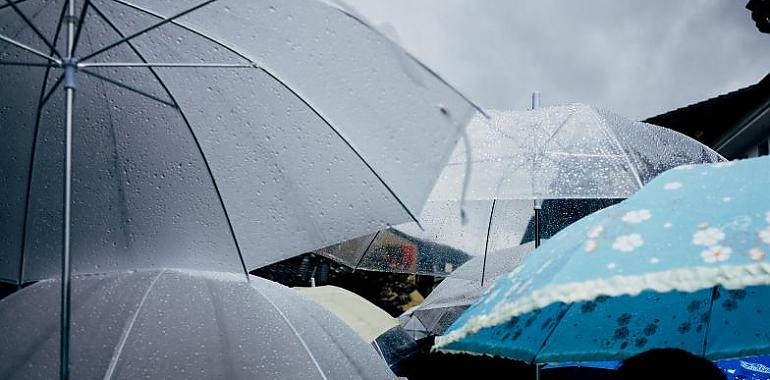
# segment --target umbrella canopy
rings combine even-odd
[[[766,253],[770,247],[770,200],[765,191],[770,186],[769,157],[705,165],[685,165],[661,175],[628,200],[584,218],[553,237],[512,272],[500,278],[477,303],[466,311],[437,343],[441,350],[494,354],[525,361],[548,362],[594,360],[618,360],[653,348],[675,347],[712,359],[748,356],[770,352],[767,299],[770,295],[770,267],[766,261]]]
[[[611,112],[577,103],[566,105],[539,108],[531,111],[491,111],[489,119],[477,118],[467,127],[471,152],[464,144],[458,144],[435,186],[430,200],[458,200],[463,190],[466,164],[470,158],[472,168],[467,187],[466,199],[554,199],[577,198],[627,198],[663,171],[684,164],[723,161],[722,157],[708,147],[680,133],[654,125],[629,120]]]
[[[401,325],[416,338],[443,334],[446,330],[465,310],[479,299],[484,291],[489,288],[499,276],[516,268],[529,253],[535,248],[534,243],[530,242],[516,247],[490,253],[487,257],[475,257],[456,269],[453,275],[443,280],[428,296],[422,303],[402,314],[399,318]],[[482,272],[485,276],[484,280],[478,277]]]
[[[449,85],[355,15],[320,1],[187,0],[183,1],[126,0],[56,1],[32,0],[0,3],[0,106],[3,110],[0,128],[4,143],[0,153],[0,279],[19,283],[57,276],[61,260],[63,225],[70,226],[73,273],[151,267],[179,267],[218,270],[251,269],[397,223],[415,220],[464,126],[477,110]],[[71,132],[71,182],[64,179],[65,118]],[[64,185],[71,183],[71,200],[65,203]]]
[[[392,328],[398,326],[398,320],[383,310],[357,294],[338,287],[328,285],[319,287],[301,288],[293,288],[304,296],[321,305],[339,318],[359,334],[362,339],[367,342],[373,342],[376,338]]]
[[[682,164],[723,161],[716,152],[689,137],[661,127],[628,120],[611,113],[580,104],[535,109],[524,112],[490,112],[491,119],[475,118],[467,128],[469,146],[458,144],[435,187],[420,217],[425,228],[409,223],[322,249],[319,253],[357,268],[375,270],[447,276],[467,259],[549,236],[578,219],[630,195],[661,172]],[[393,234],[409,236],[429,244],[393,244]],[[467,179],[466,203],[461,202]],[[466,169],[469,163],[471,167],[469,178]],[[466,220],[460,217],[462,208]]]
[[[193,378],[229,378],[378,379],[394,377],[386,365],[371,346],[327,310],[284,286],[254,276],[248,284],[241,275],[213,272],[169,270],[75,276],[73,282],[71,377],[80,379]],[[28,287],[0,301],[0,328],[3,332],[3,342],[0,346],[0,378],[26,379],[54,378],[58,370],[58,314],[59,290],[58,280],[45,280]]]

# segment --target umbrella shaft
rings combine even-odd
[[[61,278],[60,343],[60,379],[65,380],[69,378],[70,298],[70,282],[71,270],[70,247],[71,209],[71,178],[73,107],[75,93],[74,82],[75,65],[72,56],[74,48],[75,22],[75,7],[74,0],[68,0],[67,23],[67,60],[65,66],[65,87],[66,97],[64,179],[63,231],[62,274]]]

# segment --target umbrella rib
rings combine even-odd
[[[712,289],[710,300],[709,315],[709,319],[707,323],[705,331],[702,351],[701,355],[705,358],[707,349],[708,339],[709,331],[710,333],[711,320],[713,317],[713,306],[716,299],[718,295],[718,287],[714,286]]]
[[[161,103],[168,106],[172,107],[177,108],[177,105],[168,101],[147,93],[138,89],[132,87],[122,83],[118,81],[84,69],[79,70],[86,74],[102,80],[106,82],[138,94]]]
[[[0,61],[0,65],[5,66],[15,66],[36,67],[55,67],[57,66],[50,63],[35,63],[31,62],[11,61]]]
[[[84,22],[87,12],[86,14],[88,8],[91,3],[91,0],[85,0],[85,1],[78,19],[78,24],[74,39],[72,50],[72,55],[74,56],[78,46],[83,26],[86,23]]]
[[[598,120],[595,114],[592,114],[592,117],[594,117],[602,127],[605,132],[613,141],[620,150],[625,153],[624,156],[626,162],[629,166],[629,169],[632,173],[639,187],[641,189],[644,185],[635,167],[630,160],[630,157],[627,151],[620,142],[617,137],[615,133],[606,126],[605,123],[600,120]]]
[[[281,317],[288,326],[294,335],[303,347],[318,371],[322,378],[322,379],[327,380],[326,376],[321,368],[320,364],[312,353],[307,344],[298,331],[294,325],[277,305],[273,302],[271,298],[255,286],[252,285],[252,288],[264,298],[276,311]]]
[[[49,61],[56,63],[57,65],[61,65],[61,60],[51,56],[43,53],[38,50],[24,44],[11,38],[4,35],[0,34],[0,40],[4,41],[10,44],[39,56]]]
[[[485,244],[483,260],[482,266],[481,281],[482,288],[484,284],[485,274],[485,270],[487,257],[489,240],[490,236],[492,221],[494,215],[494,211],[496,203],[496,199],[493,199],[491,208],[486,237]]]
[[[360,263],[364,260],[363,259],[367,254],[369,250],[372,246],[374,242],[382,230],[378,230],[374,235],[372,239],[364,250],[362,254],[357,261],[354,267],[353,268],[354,270],[359,268]]]
[[[253,64],[218,63],[178,63],[156,62],[87,62],[77,64],[79,68],[100,67],[119,67],[123,68],[130,67],[145,67],[149,68],[154,67],[181,68],[259,68]]]
[[[174,96],[154,69],[148,68],[172,101],[182,118],[199,152],[211,180],[218,199],[223,212],[239,258],[247,282],[250,282],[249,274],[233,225],[226,207],[220,190],[208,161],[197,137],[193,130],[189,121]],[[95,4],[90,5],[98,15],[117,33],[122,36],[125,34],[110,20],[101,11]],[[130,41],[125,41],[132,50],[142,61],[147,62],[141,53]]]
[[[122,37],[121,39],[83,57],[82,60],[85,60],[95,56],[113,48],[125,42],[127,42],[135,38],[173,21],[178,18],[186,15],[218,0],[207,0],[199,4],[176,14],[170,17],[166,18],[159,22],[127,36]]]
[[[112,378],[116,367],[126,343],[130,333],[131,332],[140,312],[150,293],[159,279],[167,270],[164,269],[154,278],[146,290],[131,318],[122,333],[108,366],[103,379],[108,380]]]
[[[16,3],[10,0],[6,0],[7,5],[9,5],[23,20],[32,30],[49,48],[56,56],[61,58],[61,55],[55,47],[43,34],[34,24],[24,12],[18,7]]]
[[[535,364],[536,360],[538,356],[542,351],[545,347],[548,341],[552,336],[556,330],[561,321],[566,315],[575,303],[570,303],[566,309],[563,313],[554,323],[553,327],[549,331],[541,345],[535,353],[532,360],[532,364]]]
[[[11,2],[10,0],[6,0],[6,4],[0,5],[0,10],[4,9],[11,6]],[[29,0],[18,0],[13,3],[18,4],[20,4]]]
[[[40,129],[40,122],[42,109],[48,100],[63,80],[63,76],[61,74],[48,93],[45,92],[49,74],[52,66],[48,66],[45,71],[44,75],[37,106],[34,130],[29,162],[26,192],[25,193],[25,202],[22,226],[21,247],[19,259],[19,271],[17,284],[20,288],[23,283],[24,267],[25,258],[28,216],[30,205],[32,184],[38,137]],[[66,12],[67,8],[67,3],[65,2],[62,7],[55,33],[54,40],[58,39]]]

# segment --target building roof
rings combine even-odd
[[[753,144],[759,143],[758,139],[767,137],[770,133],[770,73],[761,80],[755,84],[744,88],[649,118],[645,122],[662,126],[675,130],[694,138],[718,151],[730,159]]]

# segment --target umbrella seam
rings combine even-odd
[[[146,290],[135,312],[121,335],[120,339],[110,362],[104,376],[105,380],[111,379],[123,350],[127,341],[128,337],[141,310],[152,289],[153,289],[159,278],[167,271],[164,269],[155,277]]]
[[[711,321],[713,317],[713,307],[716,300],[718,296],[718,286],[714,286],[712,291],[710,300],[709,313],[709,319],[706,325],[706,329],[705,330],[703,346],[701,356],[705,357],[707,348],[708,341],[708,337],[710,332]]]
[[[493,199],[492,202],[489,219],[487,232],[485,242],[484,254],[483,258],[481,278],[481,286],[483,287],[484,283],[486,263],[490,235],[493,217],[494,217],[494,212],[496,201],[496,199]]]
[[[318,371],[322,378],[322,379],[327,380],[327,378],[315,357],[310,350],[305,341],[301,336],[292,323],[279,307],[273,302],[271,298],[255,286],[251,287],[264,298],[276,311],[280,315],[303,347]]]
[[[614,131],[613,131],[601,120],[599,120],[595,113],[591,113],[591,117],[595,118],[602,127],[605,132],[613,141],[620,150],[625,153],[624,156],[626,162],[629,166],[629,170],[633,173],[638,185],[641,189],[644,185],[635,167],[630,159],[630,155],[625,147],[621,144]]]

